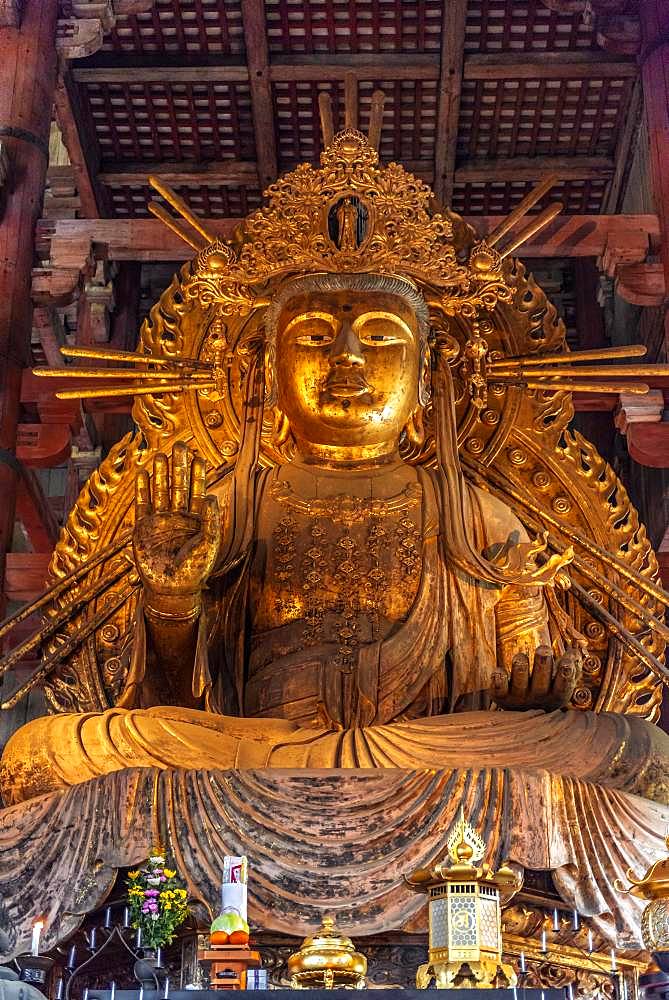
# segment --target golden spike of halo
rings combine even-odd
[[[329,146],[334,137],[334,132],[332,108],[332,104],[330,94],[326,92],[321,92],[318,97],[318,101],[323,147]]]
[[[548,363],[543,367],[522,365],[507,369],[500,366],[494,369],[495,375],[525,378],[547,377],[591,377],[628,376],[634,378],[669,375],[669,365],[584,365],[571,367],[553,363]]]
[[[648,393],[650,388],[647,384],[636,382],[631,383],[581,382],[562,379],[552,379],[548,377],[540,379],[535,378],[529,379],[515,377],[506,379],[496,376],[490,379],[491,383],[511,387],[538,389],[550,391],[581,392],[596,392],[616,394],[625,393],[644,395]]]
[[[153,200],[148,203],[148,211],[152,214],[183,241],[198,253],[207,246],[203,241],[196,242],[160,204]]]
[[[501,259],[504,259],[516,251],[519,247],[551,222],[562,211],[564,206],[560,201],[552,204],[529,223],[512,241],[510,245],[500,252]]]
[[[132,533],[127,531],[95,557],[83,562],[77,570],[47,589],[33,602],[23,607],[0,623],[0,639],[19,624],[46,605],[52,602],[68,589],[72,589],[75,585],[102,562],[114,556],[132,540]]]
[[[385,93],[381,90],[374,90],[372,94],[371,101],[370,116],[368,132],[368,140],[370,145],[378,151],[380,147],[383,119],[385,100]]]
[[[63,659],[65,654],[71,652],[103,624],[135,593],[140,589],[140,584],[136,583],[128,589],[122,589],[119,596],[104,605],[102,609],[76,633],[68,639],[51,654],[42,660],[35,673],[5,701],[0,706],[0,710],[9,710],[16,706],[43,678],[48,675],[52,668]]]
[[[358,129],[358,81],[356,73],[352,71],[348,71],[345,75],[344,81],[345,101],[345,127],[348,129]]]
[[[64,356],[69,357],[102,360],[109,360],[134,363],[154,364],[161,366],[174,366],[212,370],[214,366],[198,359],[186,357],[170,358],[155,356],[146,353],[125,351],[116,349],[80,347],[65,347],[60,347],[60,353]]]
[[[154,175],[149,175],[148,179],[149,183],[182,218],[186,221],[210,244],[215,242],[217,238],[215,234],[210,233],[205,227],[199,217],[194,213],[183,199],[170,187]]]
[[[33,369],[33,374],[42,377],[82,379],[118,379],[123,380],[138,379],[142,380],[149,379],[153,381],[162,380],[172,380],[176,378],[184,377],[181,373],[168,371],[162,372],[148,371],[142,371],[138,369],[122,369],[100,368],[93,369],[69,367],[65,369],[61,368],[39,368]],[[211,381],[211,373],[206,371],[193,371],[188,374],[188,379],[206,379]]]
[[[489,247],[494,247],[504,235],[512,229],[542,197],[556,185],[559,179],[557,175],[551,174],[542,181],[527,195],[521,201],[501,223],[486,236],[484,241]]]
[[[171,383],[158,383],[151,385],[114,387],[95,389],[86,388],[60,391],[56,392],[56,398],[63,399],[75,399],[110,398],[126,396],[133,396],[170,393],[177,393],[187,391],[196,391],[206,388],[214,388],[216,383],[212,381],[194,383],[188,380]]]
[[[635,344],[599,349],[548,353],[540,355],[520,355],[488,360],[486,362],[488,369],[494,369],[503,367],[532,366],[542,366],[549,362],[555,361],[565,363],[574,361],[601,360],[624,357],[643,357],[647,352],[646,346],[642,344]]]

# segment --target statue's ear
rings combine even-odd
[[[431,395],[431,362],[430,349],[427,343],[423,342],[421,346],[419,362],[418,393],[418,402],[420,407],[424,407],[430,401]]]
[[[277,407],[275,407],[274,414],[274,424],[272,434],[272,443],[277,447],[284,445],[289,438],[291,430],[289,421],[285,413]]]
[[[425,431],[423,419],[423,407],[418,405],[407,422],[404,429],[408,439],[415,447],[420,448],[423,444],[425,440]]]
[[[276,406],[278,396],[276,382],[275,359],[275,346],[271,343],[266,343],[264,354],[265,406],[270,407]]]

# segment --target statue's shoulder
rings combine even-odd
[[[481,488],[465,480],[465,487],[469,505],[469,514],[476,535],[482,545],[488,545],[498,542],[505,542],[510,534],[517,533],[519,542],[529,541],[529,537],[525,528],[512,508],[501,499]],[[421,478],[424,490],[428,480],[437,499],[439,495],[438,482],[439,473],[438,469],[423,469]]]
[[[510,534],[518,533],[518,542],[528,541],[529,537],[525,528],[512,508],[502,500],[485,490],[471,484],[466,483],[474,516],[479,522],[484,536],[486,544],[505,541]]]

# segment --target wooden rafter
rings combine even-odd
[[[89,119],[87,109],[83,106],[69,68],[58,76],[54,98],[56,116],[71,164],[80,201],[82,215],[93,218],[106,213],[106,196],[96,176],[98,165],[97,143],[92,125]]]
[[[453,187],[464,54],[467,0],[445,0],[443,7],[443,25],[440,74],[438,91],[434,165],[434,190],[439,202],[450,202]]]
[[[264,0],[241,0],[242,16],[251,95],[258,172],[262,188],[266,187],[276,179],[278,170],[274,115],[269,68],[269,54]]]

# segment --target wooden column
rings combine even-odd
[[[57,0],[25,0],[20,27],[0,27],[0,140],[7,150],[10,162],[10,174],[0,220],[0,498],[0,582],[4,581],[6,554],[10,546],[14,523],[18,469],[15,452],[22,370],[29,362],[32,309],[30,290],[35,226],[41,211],[48,156],[48,141],[56,74],[56,47]],[[0,607],[4,598],[3,586],[0,590]]]
[[[643,93],[649,133],[651,182],[656,209],[660,222],[661,250],[665,281],[665,288],[669,289],[669,65],[669,4],[664,0],[640,0],[640,15],[642,34],[642,44],[639,59],[642,70]],[[669,334],[669,324],[665,328]]]

